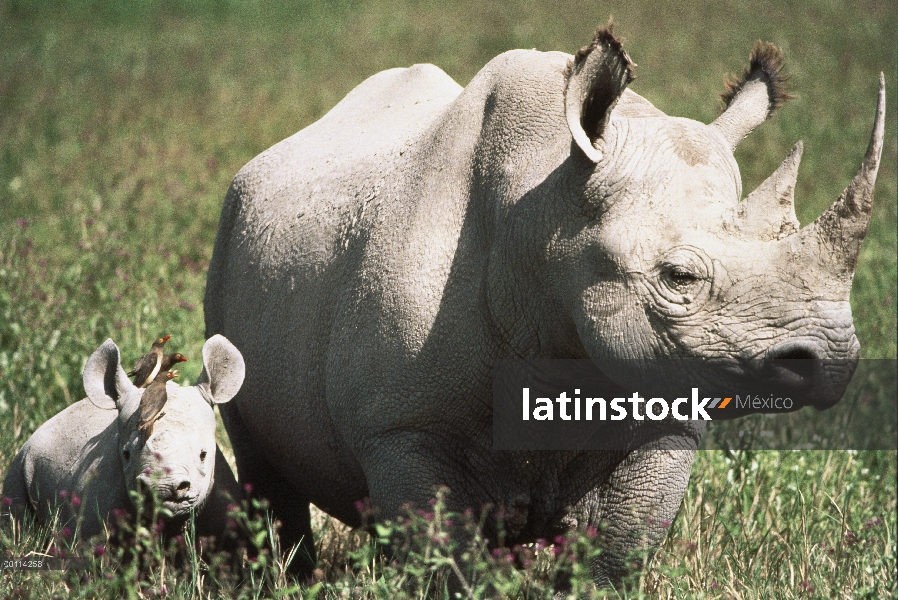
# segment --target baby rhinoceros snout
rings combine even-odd
[[[160,499],[166,502],[173,502],[177,503],[192,500],[196,497],[196,494],[191,492],[191,484],[188,478],[176,478],[165,482],[165,485],[160,488]]]
[[[145,471],[137,477],[139,489],[146,495],[154,495],[163,503],[179,504],[192,502],[196,500],[197,494],[189,478],[186,473],[177,473],[165,469],[162,473]]]
[[[776,345],[767,350],[761,362],[761,376],[765,383],[773,387],[777,393],[791,394],[793,398],[800,398],[804,400],[803,404],[809,404],[820,410],[831,407],[841,399],[857,365],[857,352],[849,352],[836,357],[831,356],[818,342],[809,340],[791,340]]]

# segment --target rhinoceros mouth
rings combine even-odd
[[[170,512],[174,515],[181,515],[189,512],[196,504],[196,498],[187,498],[189,499],[177,500],[164,500],[162,503],[162,507]]]
[[[662,397],[675,393],[681,393],[683,387],[697,387],[705,394],[721,396],[787,396],[792,399],[796,411],[803,406],[811,406],[819,410],[829,408],[839,402],[846,390],[857,364],[857,357],[853,354],[838,358],[827,356],[825,352],[811,344],[792,341],[779,344],[758,356],[747,358],[731,356],[725,357],[688,357],[642,361],[625,360],[603,361],[602,370],[616,375],[610,378],[623,387],[636,385],[643,391]]]

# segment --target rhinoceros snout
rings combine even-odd
[[[825,350],[812,341],[794,340],[776,345],[767,351],[761,363],[762,378],[767,384],[775,387],[778,393],[791,394],[794,398],[803,400],[802,404],[809,404],[818,409],[829,408],[838,402],[843,396],[857,364],[857,356],[851,351],[848,356],[836,358],[829,356]]]
[[[149,494],[151,490],[154,490],[159,499],[164,503],[179,503],[192,501],[196,499],[197,494],[193,492],[190,480],[186,478],[167,478],[163,480],[155,479],[151,476],[143,474],[138,476],[138,488],[142,490],[145,494]]]
[[[763,375],[765,380],[771,384],[789,391],[805,391],[813,387],[822,374],[822,363],[823,353],[811,344],[804,342],[788,342],[769,349],[763,360]]]
[[[192,499],[195,495],[190,493],[191,485],[189,480],[184,479],[180,481],[174,481],[165,486],[164,490],[166,493],[161,497],[165,501],[179,502],[185,500]]]

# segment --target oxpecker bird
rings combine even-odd
[[[172,353],[163,355],[160,372],[164,372],[169,370],[176,364],[180,362],[184,362],[188,361],[188,358],[179,353]]]
[[[134,384],[139,388],[145,388],[153,381],[160,372],[166,372],[162,365],[164,344],[170,339],[171,335],[167,335],[156,340],[152,345],[151,350],[137,361],[128,376],[135,376]]]
[[[165,413],[161,412],[167,401],[166,382],[179,376],[178,370],[163,372],[158,374],[146,389],[141,398],[139,409],[140,413],[137,428],[139,430],[145,430],[148,438],[152,433],[152,424]]]

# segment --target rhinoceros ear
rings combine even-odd
[[[243,382],[245,374],[245,365],[243,357],[237,348],[222,335],[215,335],[206,342],[203,348],[203,356],[204,366],[197,383],[197,387],[206,400],[213,404],[225,403],[232,399],[239,390]]]
[[[599,142],[607,124],[612,109],[626,87],[633,80],[632,69],[635,65],[623,49],[620,41],[614,36],[612,22],[605,26],[599,27],[591,44],[581,49],[569,64],[566,70],[565,108],[566,118],[573,138],[582,151],[594,162],[600,161],[603,155]]]
[[[83,384],[88,398],[97,406],[103,408],[120,408],[119,403],[120,399],[127,397],[136,388],[128,378],[120,363],[120,350],[111,339],[107,339],[88,359],[83,372]]]
[[[721,133],[732,150],[755,128],[762,123],[787,101],[796,97],[787,92],[786,85],[791,76],[783,74],[784,57],[781,50],[772,44],[763,44],[759,41],[750,56],[750,64],[741,77],[734,81],[726,80],[726,90],[722,95],[726,110],[710,125]]]

